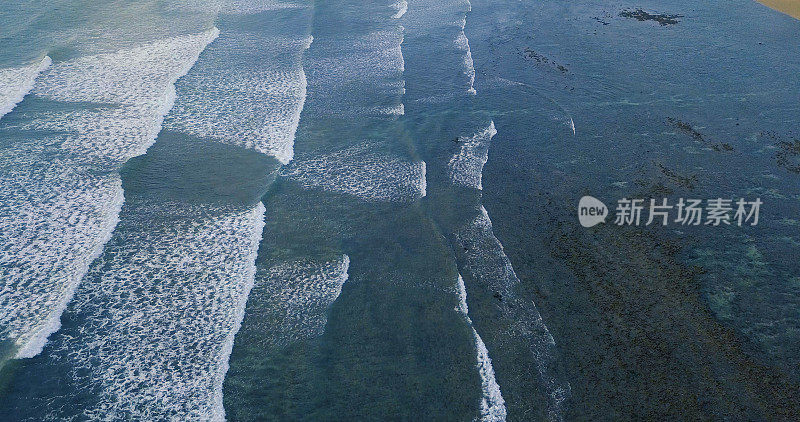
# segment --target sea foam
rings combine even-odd
[[[402,159],[383,150],[381,143],[364,142],[354,146],[335,152],[299,159],[282,170],[282,175],[299,183],[306,188],[318,188],[329,191],[348,194],[369,202],[406,202],[420,199],[426,195],[426,167],[424,162]]]
[[[274,157],[283,164],[289,163],[294,155],[294,139],[306,98],[307,80],[302,64],[302,53],[312,44],[312,36],[293,38],[266,37],[240,33],[231,33],[222,37],[211,47],[207,59],[202,61],[193,72],[180,81],[183,87],[181,98],[168,118],[165,128],[197,136],[252,149]]]
[[[470,137],[463,137],[459,138],[460,147],[459,152],[454,155],[449,161],[450,173],[451,178],[454,184],[482,190],[482,174],[483,168],[488,159],[488,151],[492,137],[497,133],[493,120],[488,127]]]
[[[241,324],[247,297],[253,285],[257,250],[264,224],[264,206],[260,203],[248,210],[209,209],[204,205],[188,218],[171,219],[151,218],[154,214],[174,215],[187,212],[187,204],[154,203],[145,200],[127,202],[115,235],[78,289],[68,311],[78,323],[55,338],[52,353],[72,366],[77,388],[99,392],[95,402],[82,413],[87,419],[184,420],[223,420],[222,385],[235,335]]]
[[[405,13],[407,12],[408,8],[408,2],[405,0],[400,0],[392,6],[396,11],[396,13],[391,18],[398,19],[402,18]]]
[[[456,233],[456,238],[465,256],[465,266],[475,281],[488,291],[499,293],[503,299],[499,306],[503,318],[511,328],[510,335],[521,338],[528,344],[532,358],[536,362],[541,384],[548,395],[547,411],[549,420],[563,420],[563,404],[569,394],[570,388],[568,382],[561,380],[554,375],[554,368],[556,360],[555,341],[541,317],[533,301],[519,299],[515,293],[515,286],[519,285],[519,280],[500,242],[494,235],[490,218],[485,208],[481,206],[479,215]]]
[[[207,45],[218,36],[219,31],[215,28],[207,32],[159,41],[132,49],[81,58],[53,65],[40,79],[33,91],[35,95],[58,101],[95,103],[99,106],[68,112],[43,113],[41,117],[32,121],[29,128],[71,133],[61,147],[79,154],[95,157],[117,165],[132,157],[143,154],[156,139],[165,115],[175,102],[175,82],[189,71]]]
[[[261,342],[264,347],[284,347],[294,342],[314,338],[323,334],[327,321],[327,310],[338,297],[347,278],[350,261],[348,255],[343,255],[338,259],[331,260],[309,259],[301,259],[277,263],[267,268],[258,270],[256,282],[247,311],[250,321],[247,330],[255,334],[248,340]]]
[[[466,22],[466,17],[465,17],[462,24],[461,30],[455,41],[456,46],[463,51],[463,58],[464,74],[468,77],[469,83],[468,93],[474,95],[477,93],[474,87],[475,77],[475,73],[474,64],[468,39],[465,34],[464,29]]]
[[[11,111],[28,93],[33,87],[35,80],[40,73],[52,64],[50,57],[45,56],[40,62],[26,66],[17,68],[10,68],[0,69],[0,118]]]
[[[166,6],[170,9],[179,9],[188,8],[200,12],[215,15],[222,13],[242,15],[253,14],[276,10],[306,8],[311,7],[305,1],[259,0],[187,0],[175,3],[171,2]]]
[[[13,128],[24,130],[25,139],[0,152],[0,242],[0,313],[0,338],[15,340],[18,358],[32,357],[40,352],[48,337],[60,327],[60,316],[92,260],[96,258],[116,225],[123,198],[120,176],[116,171],[128,158],[143,153],[154,141],[160,129],[163,116],[174,102],[174,82],[187,72],[202,51],[217,35],[218,31],[214,29],[201,34],[172,38],[129,50],[83,57],[53,65],[39,76],[31,92],[36,96],[64,103],[69,111],[34,112],[27,114]],[[76,103],[92,104],[84,106],[71,106]]]
[[[308,62],[308,74],[316,102],[323,106],[318,108],[321,112],[339,117],[363,119],[372,117],[395,118],[404,114],[402,99],[405,92],[404,72],[405,64],[402,48],[404,36],[404,27],[395,24],[385,28],[377,29],[363,35],[338,37],[336,43],[327,42],[317,45],[317,51]],[[355,96],[351,93],[356,89],[362,94]]]
[[[457,292],[459,299],[459,306],[456,310],[460,312],[471,327],[476,348],[477,368],[481,379],[482,395],[480,406],[480,420],[487,422],[500,422],[506,420],[507,413],[504,400],[501,393],[500,388],[495,378],[494,370],[486,347],[483,341],[477,332],[468,314],[467,295],[465,285],[462,276],[459,274],[457,282]]]
[[[50,163],[16,168],[2,167],[0,179],[0,245],[0,320],[2,338],[14,340],[18,348],[16,358],[30,358],[40,353],[49,335],[60,328],[60,317],[79,282],[110,237],[123,201],[122,187],[119,178],[113,175],[93,175],[89,168],[54,160]],[[36,183],[30,183],[31,172],[36,175]],[[3,161],[12,157],[5,155]]]

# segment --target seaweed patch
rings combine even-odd
[[[669,117],[671,118],[667,118],[667,122],[678,128],[682,132],[692,137],[696,141],[700,142],[705,143],[705,139],[701,133],[693,128],[693,126],[687,123],[677,119]]]
[[[760,133],[760,136],[768,138],[776,142],[775,146],[778,151],[775,155],[775,159],[778,166],[784,168],[790,172],[800,174],[800,138],[796,138],[790,135],[788,139],[774,132],[767,131]]]
[[[634,10],[626,9],[619,13],[619,16],[640,21],[653,21],[658,22],[661,26],[674,25],[681,22],[677,19],[685,17],[683,15],[675,14],[652,14],[639,9]]]
[[[697,175],[684,175],[680,174],[673,170],[668,168],[661,163],[656,163],[662,174],[678,186],[692,190],[695,188],[698,181]]]
[[[732,145],[726,142],[716,143],[707,141],[705,137],[690,124],[674,118],[667,118],[667,122],[676,127],[681,132],[692,137],[697,142],[707,145],[713,150],[719,152],[731,152],[735,150]]]
[[[800,174],[800,139],[795,139],[792,141],[782,141],[778,143],[779,152],[776,155],[776,161],[779,166],[782,167],[791,172]]]
[[[559,71],[564,74],[569,72],[569,69],[565,66],[535,51],[530,48],[526,47],[524,51],[524,57],[534,60],[538,64],[543,64],[548,65],[554,67]]]

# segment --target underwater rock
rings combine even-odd
[[[674,118],[667,118],[667,122],[674,126],[682,132],[692,137],[697,142],[705,144],[713,150],[719,152],[731,152],[735,150],[732,145],[726,142],[718,143],[714,143],[706,140],[706,138],[690,124]]]
[[[697,181],[698,183],[697,175],[693,175],[689,176],[680,174],[675,171],[668,168],[661,163],[657,163],[657,165],[661,171],[661,173],[678,186],[692,190],[696,187]]]
[[[545,64],[554,67],[562,73],[568,73],[569,69],[563,65],[543,55],[528,47],[526,47],[524,51],[524,57],[534,60],[538,64]]]
[[[778,143],[780,150],[776,155],[776,160],[777,164],[791,172],[800,174],[800,139],[794,139],[793,142],[785,141]]]
[[[674,25],[680,22],[678,19],[684,17],[683,15],[673,14],[651,14],[640,9],[634,10],[624,10],[618,14],[619,16],[632,19],[635,19],[639,21],[653,21],[658,22],[661,26]]]

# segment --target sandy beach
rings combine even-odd
[[[763,4],[773,9],[793,17],[800,20],[800,0],[759,0],[759,3]]]

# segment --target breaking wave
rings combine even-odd
[[[0,69],[0,118],[11,111],[28,93],[33,88],[34,82],[38,75],[52,64],[50,57],[46,56],[40,62],[25,67]]]
[[[38,97],[63,103],[67,110],[24,114],[19,123],[8,128],[29,131],[34,135],[3,151],[0,160],[0,242],[4,246],[0,253],[0,338],[15,341],[18,359],[39,354],[49,335],[60,328],[60,316],[92,260],[97,256],[116,225],[123,197],[118,168],[129,158],[144,153],[157,137],[164,116],[174,102],[174,83],[192,67],[201,52],[219,33],[214,29],[201,34],[178,37],[127,50],[80,58],[53,65],[38,77],[31,93]]]
[[[475,77],[475,73],[474,64],[468,38],[466,36],[464,30],[466,23],[466,17],[463,18],[459,34],[455,41],[457,47],[464,52],[463,57],[464,72],[469,80],[469,84],[468,93],[474,95],[477,93],[474,87]]]
[[[186,208],[187,204],[154,203],[136,201],[125,205],[122,222],[99,260],[94,264],[70,305],[69,313],[80,318],[81,323],[58,336],[52,352],[71,362],[76,383],[81,390],[97,392],[98,402],[83,411],[83,416],[91,420],[106,419],[184,419],[223,420],[222,386],[235,335],[241,324],[247,297],[253,285],[257,250],[264,224],[264,206],[260,203],[251,209],[242,211],[216,210],[217,216],[209,216],[206,207],[197,210],[196,217],[154,223],[153,214],[175,215],[174,207]]]
[[[400,0],[392,6],[396,11],[396,12],[392,17],[392,18],[397,19],[402,18],[405,13],[407,12],[408,8],[408,4],[406,0]]]
[[[483,168],[488,159],[488,151],[492,137],[497,133],[493,121],[488,127],[470,137],[459,137],[460,149],[449,161],[450,173],[451,178],[454,184],[477,189],[482,190],[482,174]]]
[[[556,361],[555,342],[533,302],[518,298],[515,293],[515,287],[520,283],[510,261],[506,255],[502,245],[493,233],[491,221],[485,208],[481,205],[479,215],[456,234],[456,238],[464,252],[466,259],[465,266],[475,280],[488,290],[499,293],[503,299],[500,309],[504,319],[510,323],[512,331],[510,335],[524,339],[537,365],[541,383],[549,398],[547,405],[549,420],[563,420],[563,404],[569,394],[569,384],[560,380],[553,374]]]
[[[467,322],[471,327],[476,348],[477,356],[477,367],[481,379],[482,395],[480,407],[480,420],[487,422],[500,422],[506,420],[507,413],[504,400],[501,393],[500,388],[495,378],[494,370],[486,346],[474,327],[468,314],[467,295],[465,285],[462,277],[459,273],[457,284],[458,289],[459,305],[457,309],[463,315]]]
[[[278,263],[268,268],[259,271],[256,277],[256,285],[253,290],[250,305],[247,310],[248,318],[253,317],[246,330],[259,333],[252,337],[263,343],[264,347],[284,347],[294,342],[317,337],[323,334],[327,321],[327,310],[338,297],[347,278],[350,261],[347,254],[338,259],[326,261],[315,259],[302,259]]]
[[[305,159],[298,159],[282,170],[282,175],[299,183],[306,188],[320,188],[324,190],[352,195],[366,201],[405,202],[416,200],[426,196],[426,162],[405,160],[383,151],[380,144],[365,142],[342,150]]]
[[[197,69],[181,81],[183,87],[181,101],[176,105],[165,126],[170,129],[251,149],[273,156],[283,164],[287,164],[293,159],[295,135],[306,99],[307,82],[302,63],[303,52],[310,47],[314,37],[280,38],[234,33],[221,37],[209,51],[208,58],[199,63]]]

